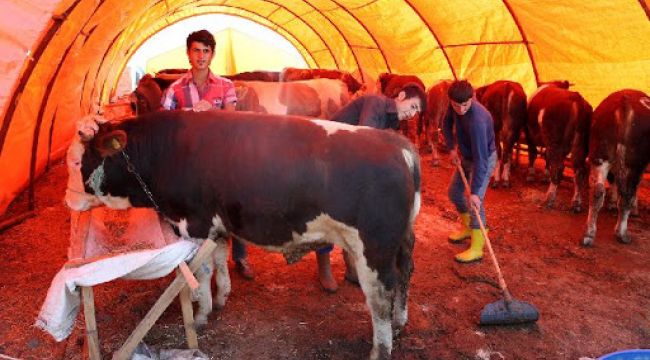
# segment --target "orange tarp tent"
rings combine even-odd
[[[193,16],[212,13],[232,15],[250,20],[271,29],[292,43],[311,68],[336,68],[350,72],[369,85],[383,72],[414,74],[420,76],[427,86],[441,78],[467,78],[476,86],[502,79],[518,80],[529,94],[540,81],[568,79],[594,107],[609,93],[624,88],[634,88],[650,93],[650,13],[648,0],[547,1],[543,0],[468,0],[461,3],[444,0],[169,0],[163,1],[81,0],[1,0],[0,28],[0,172],[0,215],[11,201],[50,161],[63,153],[75,130],[75,120],[111,99],[127,61],[144,41],[164,27]]]

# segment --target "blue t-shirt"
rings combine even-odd
[[[496,151],[494,127],[492,117],[488,110],[474,98],[472,104],[467,112],[461,116],[456,113],[450,105],[443,123],[443,132],[448,150],[453,150],[458,145],[460,154],[464,159],[472,161],[473,165],[472,173],[471,194],[478,194],[480,185],[491,175],[487,173],[488,169],[488,160],[491,154]],[[453,137],[454,131],[455,128],[455,138]]]

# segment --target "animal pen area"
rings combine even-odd
[[[444,1],[334,1],[326,0],[269,1],[44,1],[0,0],[0,5],[15,16],[0,23],[0,48],[6,56],[0,63],[5,72],[0,83],[0,359],[408,359],[528,359],[625,360],[650,358],[650,146],[650,45],[650,4],[647,0],[593,1],[473,1],[462,5]],[[135,174],[132,181],[142,193],[128,198],[136,206],[143,196],[154,222],[131,222],[134,209],[108,210],[89,220],[88,209],[72,209],[73,192],[113,205],[125,204],[87,192],[101,190],[91,157],[105,150],[83,134],[101,135],[110,126],[127,133],[129,124],[154,122],[166,112],[142,113],[151,104],[159,105],[164,86],[159,83],[153,103],[132,89],[117,95],[129,59],[156,33],[182,20],[209,14],[227,15],[261,25],[285,38],[299,54],[305,70],[295,69],[293,86],[286,64],[239,64],[237,58],[215,53],[213,73],[232,79],[239,99],[235,119],[245,120],[246,139],[268,135],[264,121],[277,121],[301,134],[304,122],[333,138],[350,135],[353,144],[326,143],[362,152],[409,142],[397,152],[416,181],[408,184],[409,205],[398,209],[379,195],[366,216],[407,215],[419,203],[419,212],[407,229],[414,234],[413,250],[378,255],[368,232],[380,238],[384,234],[341,216],[327,219],[336,225],[316,233],[327,239],[356,231],[363,250],[355,255],[362,287],[345,279],[346,265],[338,237],[329,258],[338,290],[327,293],[320,284],[317,252],[304,250],[298,262],[282,243],[314,236],[312,217],[293,229],[293,239],[245,239],[254,279],[244,278],[223,246],[219,231],[241,238],[221,212],[209,215],[210,240],[196,239],[176,199],[158,198],[161,180]],[[513,301],[527,302],[539,312],[539,319],[520,323],[487,325],[479,323],[485,306],[506,298],[487,248],[481,261],[460,264],[453,257],[471,244],[471,239],[452,244],[447,238],[462,222],[447,190],[456,168],[437,131],[444,120],[432,116],[438,109],[453,111],[450,104],[431,95],[441,80],[469,80],[478,92],[472,100],[486,105],[498,127],[496,140],[506,147],[513,120],[492,108],[490,86],[507,82],[521,87],[526,108],[511,161],[510,186],[491,181],[484,200],[489,238]],[[300,201],[333,185],[334,179],[286,189],[274,187],[283,176],[268,169],[290,165],[300,157],[287,149],[328,141],[317,138],[287,142],[277,134],[281,147],[270,141],[233,141],[224,147],[242,152],[251,147],[267,155],[218,168],[236,175],[243,191],[262,193],[261,208],[281,193]],[[402,122],[401,130],[366,130],[384,141],[369,141],[364,130],[310,120],[314,117],[326,119],[348,103],[370,93],[394,97],[415,78],[427,95],[427,114]],[[564,137],[552,141],[552,101],[535,108],[534,95],[548,82],[561,80],[573,104],[586,104],[584,122],[569,105]],[[205,325],[198,322],[201,275],[208,271],[200,256],[217,264],[209,286],[215,299]],[[389,297],[411,259],[413,268],[407,283],[407,322],[399,327],[399,301]],[[142,161],[128,146],[139,140],[132,135],[120,149],[130,170],[145,171],[144,163],[157,164],[155,152]],[[549,151],[564,148],[554,201],[549,205]],[[223,308],[220,304],[219,256],[226,254],[232,289]],[[540,151],[530,174],[525,132],[537,126]],[[608,190],[597,216],[597,234],[588,236],[588,217],[601,185]],[[215,31],[218,45],[235,55],[246,37]],[[325,200],[347,209],[355,192],[333,193]],[[584,165],[587,187],[580,189],[582,202],[577,210],[573,184]],[[212,176],[221,159],[213,156],[191,179]],[[346,151],[331,168],[364,160],[372,162],[375,156],[356,156]],[[612,200],[617,188],[634,185],[634,174],[639,174],[635,194]],[[172,119],[205,121],[210,115],[176,111]],[[305,88],[323,104],[304,114]],[[169,263],[142,271],[140,254]],[[80,143],[87,153],[73,161],[67,150]],[[267,94],[278,83],[281,103],[272,105]],[[391,299],[388,315],[376,311],[384,296]],[[398,275],[392,278],[375,264],[390,264]],[[230,111],[219,111],[212,120],[230,122]],[[246,77],[260,74],[279,78],[262,82]],[[126,244],[124,237],[135,233],[143,242]],[[177,162],[173,178],[188,180]],[[73,176],[80,176],[86,188],[73,188]],[[348,182],[371,171],[350,172]],[[184,249],[179,253],[154,252],[171,247]],[[146,78],[159,79],[164,72],[154,71]],[[278,219],[265,233],[274,235]],[[112,120],[109,125],[94,122],[97,118]],[[180,55],[187,61],[183,37]],[[205,141],[218,149],[216,137]],[[270,252],[260,244],[286,253]],[[280,153],[296,158],[273,158]]]

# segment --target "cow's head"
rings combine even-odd
[[[87,118],[78,123],[79,131],[68,150],[66,159],[69,175],[65,198],[66,205],[73,210],[84,211],[103,204],[112,208],[123,209],[131,206],[128,198],[112,195],[104,190],[104,184],[106,169],[106,161],[114,160],[126,145],[126,133],[121,130],[114,130],[112,125],[108,123],[98,124],[94,118]]]
[[[137,88],[130,94],[130,101],[131,107],[135,114],[138,115],[144,114],[158,110],[160,107],[162,92],[159,85],[151,75],[147,74],[138,82]]]

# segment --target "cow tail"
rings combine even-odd
[[[631,134],[630,135],[632,125],[632,121],[634,116],[633,104],[631,104],[632,99],[626,94],[624,94],[622,99],[623,105],[623,113],[624,119],[623,128],[624,130],[622,139],[620,141],[624,144],[627,142]]]
[[[413,203],[410,210],[409,221],[407,225],[398,249],[396,260],[396,265],[399,270],[400,276],[400,286],[403,294],[407,294],[409,280],[414,269],[412,257],[415,242],[414,225],[416,217],[419,212],[421,204],[421,178],[420,159],[418,153],[413,146],[409,146],[403,149],[403,153],[409,169],[413,183]]]
[[[580,145],[585,155],[589,153],[589,144],[591,125],[592,120],[593,110],[590,104],[586,100],[582,99],[581,103],[582,107],[580,123],[581,139],[581,143]]]
[[[414,189],[414,201],[413,206],[411,210],[410,221],[410,228],[412,228],[415,222],[415,218],[419,212],[421,204],[421,176],[420,161],[418,153],[412,149],[410,151],[414,159],[413,164],[412,170],[412,174]]]

